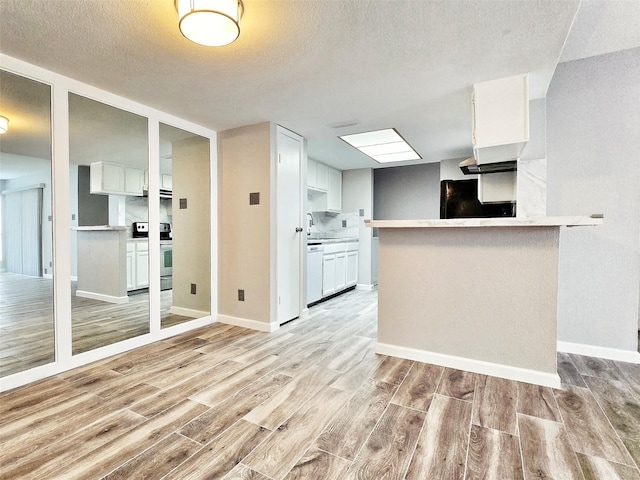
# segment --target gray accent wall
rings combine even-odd
[[[560,341],[636,352],[638,321],[640,270],[640,134],[640,48],[559,64],[549,88],[547,99],[548,215],[604,214],[603,226],[564,229],[561,236],[560,248],[558,316],[558,335]]]
[[[439,219],[440,203],[440,163],[431,163],[412,166],[393,167],[374,170],[374,205],[373,218],[378,220],[387,219]]]

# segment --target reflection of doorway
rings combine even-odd
[[[6,260],[6,268],[8,272],[37,277],[42,277],[42,224],[41,219],[42,213],[43,193],[42,186],[19,191],[4,192],[3,228]]]

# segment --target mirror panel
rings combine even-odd
[[[165,328],[210,314],[211,269],[210,248],[210,139],[161,123],[159,135],[160,141],[160,221],[161,327]]]
[[[52,167],[51,152],[51,86],[15,74],[0,70],[0,115],[9,118],[8,131],[0,137],[0,371],[0,378],[55,361],[55,332],[53,308],[52,193],[51,186]]]
[[[71,93],[69,97],[69,141],[71,221],[72,329],[72,350],[74,355],[150,332],[149,301],[148,199],[145,195],[144,185],[148,167],[148,120],[144,117]]]

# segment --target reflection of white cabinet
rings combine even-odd
[[[95,162],[90,165],[90,193],[95,194],[106,194],[142,196],[144,183],[144,171],[140,169],[128,167],[121,165],[102,162]]]
[[[172,190],[172,175],[168,174],[162,174],[161,177],[161,187],[159,188],[166,190]]]
[[[529,116],[528,75],[525,74],[474,84],[473,103],[473,137],[474,155],[478,163],[489,163],[516,159],[520,156],[529,138]]]
[[[327,204],[327,210],[337,212],[341,212],[342,204],[342,171],[329,167],[328,172]]]
[[[133,290],[141,288],[145,288],[149,286],[149,260],[148,241],[129,241],[127,245],[127,290]]]

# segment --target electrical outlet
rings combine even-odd
[[[190,293],[195,295],[196,293],[196,285],[195,283],[191,283],[191,289]]]
[[[52,267],[53,265],[51,260],[49,263],[49,267]]]
[[[342,220],[342,227],[345,228],[347,227],[347,220]]]
[[[76,215],[75,213],[71,215],[71,219],[72,221],[76,220]]]
[[[245,301],[245,293],[244,289],[239,289],[238,292],[238,301]]]
[[[365,213],[364,209],[359,209],[359,215],[360,217],[364,217]]]
[[[260,201],[260,193],[258,192],[252,192],[254,193],[250,193],[250,200],[249,204],[252,205],[259,205]]]
[[[48,215],[48,221],[52,221],[52,215]]]
[[[180,198],[179,201],[179,209],[187,209],[187,199],[185,198]]]

